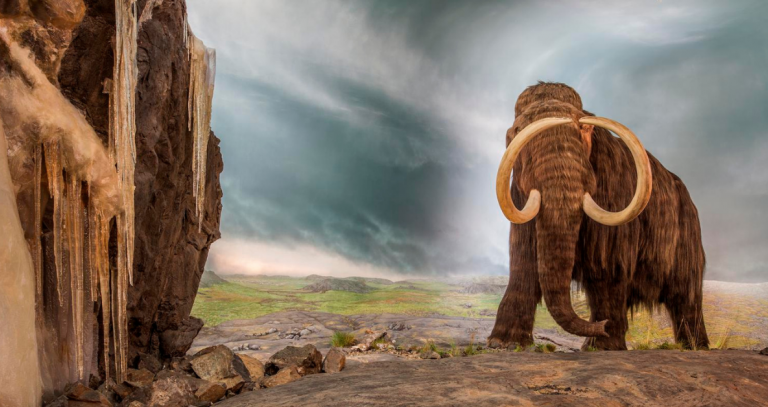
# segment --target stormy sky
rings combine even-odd
[[[707,279],[749,282],[768,281],[768,67],[768,3],[762,0],[628,1],[432,1],[188,0],[189,21],[197,36],[217,51],[218,61],[212,125],[221,142],[224,157],[222,239],[212,246],[208,267],[223,273],[366,275],[370,276],[507,274],[507,223],[496,203],[494,183],[507,129],[513,123],[515,100],[523,89],[539,80],[565,82],[579,91],[586,109],[628,125],[659,160],[686,183],[700,213],[708,262]]]

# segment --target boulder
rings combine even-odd
[[[212,347],[206,348],[197,353],[191,360],[190,363],[195,374],[202,379],[213,382],[223,382],[227,390],[238,391],[246,381],[250,381],[250,376],[241,359],[234,354],[229,348],[223,345],[219,345]]]
[[[278,371],[277,374],[270,376],[266,376],[262,379],[260,383],[261,387],[265,388],[269,388],[289,383],[298,380],[303,376],[299,372],[295,366],[289,366]]]
[[[155,378],[155,374],[150,371],[146,369],[127,369],[125,383],[135,388],[142,388],[147,387],[151,385]]]
[[[220,383],[205,382],[199,386],[195,394],[198,400],[212,403],[217,401],[224,397],[226,393],[226,389],[224,385]]]
[[[265,370],[264,364],[259,360],[253,357],[246,355],[238,355],[242,361],[245,367],[248,371],[251,381],[256,382],[264,376]]]
[[[65,387],[65,394],[67,401],[66,405],[73,407],[112,407],[112,403],[101,393],[86,386],[80,383],[76,383]]]
[[[186,407],[196,402],[192,387],[189,381],[184,378],[177,375],[171,375],[158,379],[149,389],[148,398],[146,403],[147,407]]]
[[[346,362],[346,358],[343,352],[336,347],[330,349],[326,355],[322,365],[323,371],[327,373],[337,373],[343,370]]]
[[[308,344],[301,348],[292,346],[287,347],[273,355],[270,358],[265,367],[265,373],[268,375],[275,375],[280,370],[290,366],[295,366],[299,374],[302,376],[309,374],[320,373],[322,366],[322,354],[316,349],[314,345]]]

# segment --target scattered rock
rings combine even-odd
[[[264,376],[265,370],[264,364],[259,360],[255,358],[245,355],[238,355],[242,361],[245,367],[248,371],[250,376],[251,381],[255,382]]]
[[[277,332],[277,329],[275,328],[271,328],[265,333],[270,334]]]
[[[150,371],[146,369],[128,369],[126,373],[126,378],[124,382],[135,388],[142,388],[147,387],[151,385],[155,378],[155,374]]]
[[[302,376],[309,374],[320,373],[322,366],[322,355],[312,344],[299,348],[300,347],[289,346],[273,355],[270,358],[265,367],[265,371],[267,375],[273,375],[283,368],[290,366],[295,366],[299,374]]]
[[[461,305],[463,308],[470,309],[473,307],[473,304],[469,303],[465,303]]]
[[[411,329],[412,327],[401,322],[399,323],[392,323],[388,325],[388,330],[395,331],[402,331],[407,329]]]
[[[274,375],[270,376],[266,376],[261,380],[260,385],[265,388],[269,388],[289,383],[297,380],[302,377],[295,366],[290,366],[280,370]]]
[[[201,401],[208,402],[212,403],[217,401],[224,397],[226,393],[226,388],[220,383],[207,382],[200,385],[195,393],[195,397]]]
[[[311,331],[308,329],[304,329],[299,332],[300,337],[301,336],[305,336],[311,334]]]
[[[228,347],[221,345],[204,349],[196,354],[190,362],[193,370],[199,378],[213,382],[221,382],[225,384],[227,390],[237,391],[243,385],[246,380],[243,374],[248,375],[242,362]]]
[[[359,344],[352,348],[363,351],[370,350],[372,343],[387,336],[387,331],[383,332],[371,332],[364,335],[363,337],[359,339]]]
[[[337,373],[343,370],[345,366],[346,361],[346,357],[343,352],[335,347],[330,349],[325,358],[322,365],[322,370],[327,373]]]
[[[440,354],[434,351],[430,351],[428,352],[423,352],[420,354],[420,358],[423,359],[439,359],[441,358]]]
[[[68,401],[66,405],[69,407],[112,407],[112,403],[101,393],[86,386],[80,383],[76,383],[65,387],[65,396]]]

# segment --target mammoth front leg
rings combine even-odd
[[[527,347],[533,344],[533,330],[536,308],[542,297],[536,266],[536,252],[535,221],[520,225],[511,224],[510,233],[510,279],[504,296],[499,306],[495,324],[491,334],[488,338],[488,346],[494,348],[513,348],[517,346]]]
[[[600,350],[627,350],[625,337],[628,329],[627,306],[627,293],[624,282],[618,281],[596,281],[585,278],[583,283],[591,313],[590,321],[597,321],[608,320],[605,329],[609,337],[586,338],[581,350],[592,348]]]

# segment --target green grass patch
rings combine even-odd
[[[352,333],[339,331],[335,331],[331,338],[331,345],[335,347],[340,347],[340,348],[353,346],[356,342],[356,338]]]

